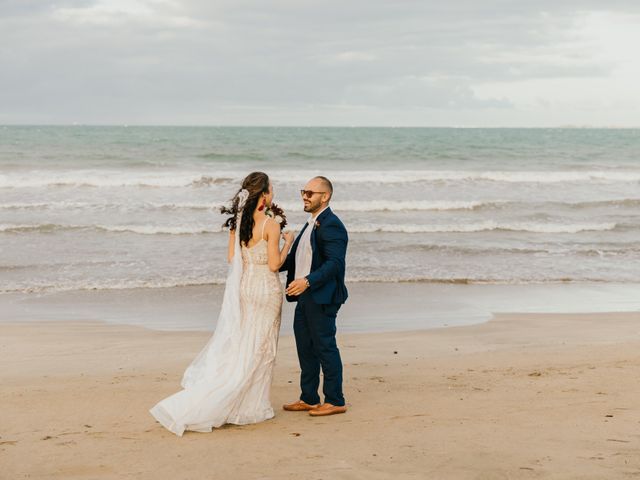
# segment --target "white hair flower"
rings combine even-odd
[[[238,194],[237,196],[239,201],[238,202],[238,210],[242,210],[245,205],[247,200],[249,196],[249,191],[246,189],[242,189]]]

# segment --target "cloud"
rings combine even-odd
[[[451,0],[447,2],[398,0],[393,2],[378,0],[344,2],[296,0],[279,1],[131,0],[58,1],[54,5],[28,0],[0,0],[0,122],[13,123],[276,123],[280,122],[368,124],[374,119],[398,125],[423,120],[460,124],[477,123],[525,124],[534,120],[545,125],[589,112],[589,123],[619,118],[619,122],[640,124],[629,104],[622,101],[637,70],[628,66],[633,45],[640,42],[640,34],[624,25],[637,25],[640,7],[636,1],[609,1],[604,9],[600,1],[579,1]],[[598,109],[590,99],[596,85],[603,90]],[[559,85],[571,90],[562,103],[556,90]]]
[[[111,0],[98,2],[88,5],[78,5],[54,8],[50,16],[57,21],[70,24],[103,27],[115,26],[120,27],[145,26],[157,29],[161,28],[166,29],[204,26],[206,23],[183,14],[178,3],[167,0]]]

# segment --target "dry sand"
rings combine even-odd
[[[0,325],[0,479],[42,478],[229,479],[433,479],[570,478],[583,479],[640,478],[640,313],[609,314],[500,314],[486,324],[415,332],[341,335],[339,341],[345,365],[345,395],[350,408],[347,414],[321,418],[276,410],[276,418],[254,426],[227,426],[207,434],[188,432],[180,439],[162,428],[147,412],[162,397],[177,390],[183,370],[210,335],[202,332],[158,332],[135,327],[81,322]],[[282,336],[272,395],[274,407],[297,398],[298,369],[293,336]]]

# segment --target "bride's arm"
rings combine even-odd
[[[278,272],[280,268],[285,262],[292,243],[291,238],[285,242],[281,251],[279,247],[281,229],[278,223],[269,219],[265,228],[265,232],[267,237],[268,261],[268,265],[271,271]]]
[[[228,263],[231,263],[232,260],[234,255],[235,241],[235,232],[234,230],[230,230],[229,240],[228,247]]]

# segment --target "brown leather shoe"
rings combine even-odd
[[[283,409],[287,411],[310,411],[319,407],[320,404],[311,405],[299,399],[298,401],[288,404],[283,405]]]
[[[317,408],[309,410],[309,415],[314,416],[324,416],[337,414],[344,413],[348,410],[346,406],[336,406],[329,403],[325,403]]]

